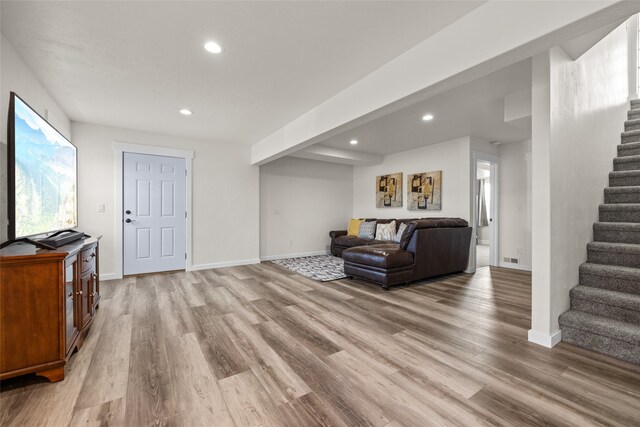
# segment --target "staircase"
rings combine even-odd
[[[560,316],[559,320],[563,341],[640,365],[640,100],[633,100],[624,131],[621,136],[622,144],[617,148],[618,156],[613,160],[614,171],[609,174],[609,187],[604,190],[604,204],[599,206],[599,222],[593,223],[594,241],[587,245],[587,262],[581,265],[579,271],[579,285],[570,290],[571,309]]]

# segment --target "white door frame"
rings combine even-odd
[[[115,279],[119,279],[123,277],[123,220],[122,216],[123,202],[123,154],[126,152],[130,153],[162,156],[184,158],[187,172],[186,181],[186,207],[187,211],[186,222],[186,249],[187,253],[186,262],[186,270],[190,272],[192,265],[192,163],[194,155],[193,151],[137,144],[114,142],[113,147],[115,159],[115,190],[116,194],[115,201],[115,249],[116,255],[115,259],[116,269]]]
[[[491,196],[490,216],[493,220],[492,225],[490,255],[490,266],[499,266],[499,157],[479,152],[472,151],[471,178],[471,197],[472,213],[471,217],[472,221],[472,238],[470,244],[470,248],[469,263],[466,272],[475,272],[476,268],[476,243],[478,215],[478,208],[476,200],[478,196],[477,177],[477,165],[478,161],[488,162],[491,167]]]

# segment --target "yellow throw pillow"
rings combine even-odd
[[[359,234],[360,224],[364,221],[362,220],[355,219],[351,218],[349,222],[348,229],[348,235],[353,236],[358,236]]]

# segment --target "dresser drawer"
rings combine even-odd
[[[95,269],[96,251],[96,246],[88,249],[81,252],[81,269],[82,273]]]

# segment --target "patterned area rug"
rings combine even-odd
[[[330,255],[322,255],[318,256],[314,256],[274,260],[271,262],[315,280],[324,282],[346,278],[344,271],[344,263],[341,258]]]

